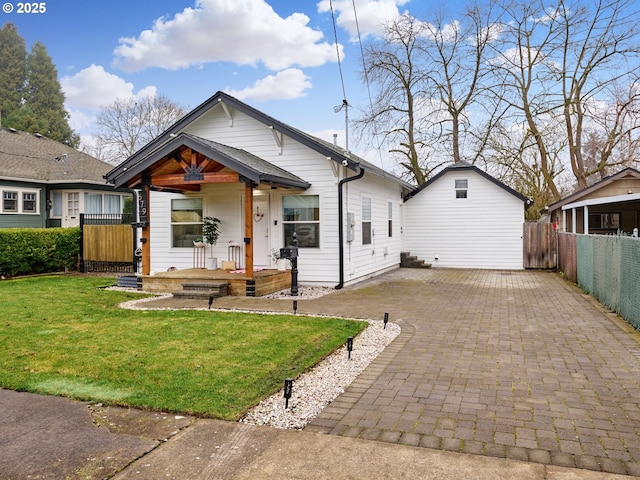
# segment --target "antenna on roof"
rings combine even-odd
[[[334,108],[334,112],[337,113],[341,111],[343,108],[345,111],[345,149],[347,153],[347,155],[349,154],[348,133],[348,111],[349,105],[346,99],[343,99],[343,100],[342,104],[335,107]]]
[[[64,174],[66,175],[68,172],[68,163],[67,159],[68,157],[66,153],[64,154],[62,154],[54,159],[57,161],[61,161],[63,162]]]

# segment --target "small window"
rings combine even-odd
[[[456,179],[455,182],[455,191],[456,199],[464,199],[468,198],[468,180],[466,179]]]
[[[62,192],[53,192],[52,199],[52,217],[62,217],[63,205]]]
[[[362,197],[362,245],[368,245],[372,243],[372,230],[371,221],[372,217],[371,208],[371,198],[367,197]]]
[[[22,211],[25,213],[37,213],[37,194],[30,192],[23,192],[23,200]]]
[[[202,198],[186,198],[184,199],[171,199],[172,247],[193,247],[193,241],[202,237],[202,223],[203,219],[202,206]]]
[[[18,212],[18,193],[14,191],[4,191],[3,194],[3,212]]]
[[[393,227],[392,223],[393,215],[393,204],[392,202],[388,202],[388,237],[392,238],[393,234]]]

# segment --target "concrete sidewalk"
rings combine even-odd
[[[457,480],[461,479],[490,480],[516,479],[529,480],[620,480],[630,477],[474,455],[463,454],[382,442],[298,431],[291,431],[227,422],[109,407],[105,408],[63,398],[0,390],[0,480],[42,479],[102,479],[106,478],[147,480],[264,479],[394,479]]]
[[[297,432],[133,410],[96,407],[68,400],[0,390],[0,478],[103,478],[136,479],[281,478],[438,478],[610,479],[640,474],[640,354],[639,333],[553,273],[402,269],[315,300],[299,300],[298,312],[364,318],[382,318],[386,311],[404,331],[351,385],[302,432]],[[215,307],[254,310],[292,311],[291,301],[229,297],[216,301]],[[159,308],[205,307],[187,300],[158,300],[150,303]]]

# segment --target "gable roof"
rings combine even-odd
[[[629,167],[614,174],[610,175],[588,187],[577,191],[569,195],[550,205],[549,206],[549,211],[551,212],[560,208],[570,203],[573,203],[595,191],[618,180],[628,177],[640,179],[640,171]]]
[[[181,133],[155,151],[148,157],[134,165],[128,172],[128,178],[140,177],[149,167],[165,157],[170,157],[182,147],[190,148],[210,158],[215,158],[216,162],[238,173],[240,176],[259,184],[263,183],[287,187],[307,189],[311,184],[261,158],[243,150],[225,145],[193,135],[185,133]]]
[[[124,185],[124,178],[132,178],[127,172],[143,159],[151,155],[174,137],[180,135],[183,129],[212,109],[221,106],[228,115],[232,114],[229,107],[259,121],[272,129],[289,137],[342,165],[345,160],[348,168],[355,172],[360,166],[367,171],[399,183],[406,189],[413,189],[412,185],[336,146],[303,132],[280,121],[250,106],[223,92],[219,91],[183,117],[145,146],[139,150],[107,174],[106,178],[117,185]]]
[[[475,166],[462,161],[453,164],[445,168],[426,182],[415,189],[405,197],[405,201],[410,199],[448,173],[453,172],[473,171],[496,185],[525,203],[526,207],[528,207],[533,203],[530,199]]]
[[[60,143],[38,134],[34,134],[6,128],[0,128],[0,179],[5,180],[33,182],[50,184],[65,183],[84,183],[106,185],[104,176],[113,166],[64,144]]]

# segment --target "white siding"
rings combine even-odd
[[[298,263],[300,283],[334,286],[339,280],[338,181],[328,159],[311,149],[287,137],[283,137],[282,148],[278,146],[268,126],[238,112],[234,112],[232,125],[221,108],[215,108],[184,129],[189,133],[248,151],[298,176],[312,185],[306,191],[260,188],[270,196],[270,248],[278,249],[283,246],[282,195],[318,195],[320,202],[320,248],[301,248]],[[347,243],[345,225],[345,285],[398,265],[401,246],[400,218],[401,190],[398,184],[367,173],[363,178],[346,184],[344,188],[344,217],[346,226],[347,212],[355,213],[354,241]],[[241,184],[228,185],[208,185],[196,194],[185,195],[203,197],[204,214],[221,218],[221,236],[214,253],[220,259],[226,259],[229,240],[241,244],[244,237],[243,188]],[[152,219],[151,240],[152,271],[159,272],[172,267],[179,269],[193,267],[193,252],[191,248],[171,248],[170,211],[171,199],[182,195],[152,192],[150,204],[150,214]],[[375,233],[371,245],[362,246],[361,219],[361,200],[363,194],[372,197],[372,227]],[[393,203],[393,236],[388,238],[388,201]],[[345,175],[344,167],[339,167],[341,179]]]
[[[524,218],[524,202],[475,172],[468,170],[448,172],[404,204],[404,250],[438,267],[497,269],[523,269],[522,233]],[[455,179],[468,179],[468,199],[457,199],[455,193]]]

